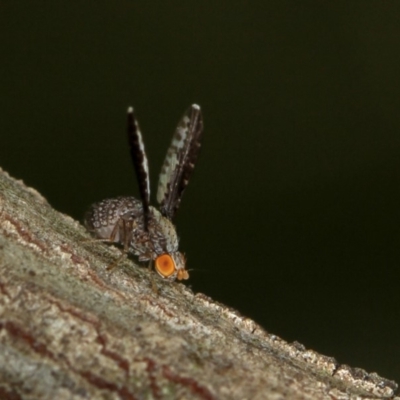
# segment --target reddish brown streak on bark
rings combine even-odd
[[[175,317],[175,314],[170,312],[167,308],[164,307],[159,303],[154,302],[153,300],[146,296],[143,296],[143,300],[148,302],[152,307],[156,307],[160,309],[165,315],[171,318]]]
[[[130,366],[128,361],[119,355],[119,354],[107,349],[106,346],[107,346],[107,342],[106,337],[98,333],[98,337],[97,340],[102,346],[102,348],[101,353],[110,358],[114,360],[121,369],[125,371],[126,379],[128,379]]]
[[[178,375],[172,372],[168,366],[163,366],[163,375],[172,382],[180,384],[189,388],[191,392],[198,395],[207,400],[215,400],[215,398],[211,392],[205,387],[200,385],[197,381],[192,378],[184,377]]]
[[[48,249],[45,243],[35,238],[26,231],[24,227],[23,227],[14,219],[8,215],[4,215],[4,220],[5,220],[9,222],[14,226],[18,233],[20,237],[21,237],[29,243],[31,243],[35,245],[41,249],[44,253],[48,253]]]
[[[19,394],[12,390],[13,391],[8,391],[7,389],[0,387],[0,399],[7,400],[22,400],[22,399]]]
[[[71,255],[71,261],[73,261],[75,265],[76,264],[84,264],[85,262],[83,258],[76,255],[73,251],[71,247],[64,244],[62,244],[61,246],[60,244],[60,249],[64,252]]]
[[[57,306],[61,311],[69,314],[79,319],[84,322],[86,322],[94,326],[98,332],[98,330],[100,325],[100,323],[97,317],[81,312],[77,309],[71,306],[70,307],[66,307],[63,305],[58,301],[53,298],[48,298],[48,301],[53,304]]]
[[[114,290],[105,284],[103,280],[95,273],[95,271],[89,269],[86,271],[92,282],[94,282],[99,287],[106,290],[110,291],[117,296],[122,299],[125,299],[125,297],[119,292],[115,290]]]
[[[118,393],[118,394],[122,399],[127,400],[136,400],[136,399],[132,393],[128,391],[127,387],[122,387],[120,388],[116,385],[101,378],[93,374],[89,371],[86,371],[79,374],[82,376],[88,381],[95,386],[101,389],[105,389]]]
[[[76,264],[85,264],[85,260],[80,257],[76,255],[71,247],[64,244],[60,245],[60,249],[64,252],[70,255],[71,261],[72,261]],[[112,290],[105,283],[95,272],[95,271],[91,269],[87,269],[87,274],[91,280],[93,282],[99,287],[103,289]],[[113,293],[117,295],[119,297],[123,299],[124,299],[124,296],[119,293],[120,292],[114,290]]]
[[[25,331],[18,325],[11,321],[0,322],[0,329],[6,329],[10,335],[17,339],[21,339],[25,342],[36,352],[53,360],[54,360],[54,355],[47,350],[46,346],[35,339],[32,335]]]
[[[7,297],[10,297],[8,292],[6,288],[6,285],[2,282],[0,280],[0,289],[1,293]]]
[[[161,394],[159,386],[157,385],[156,376],[155,378],[156,373],[157,365],[153,360],[147,357],[142,359],[147,363],[147,367],[146,370],[148,374],[150,382],[150,387],[153,395],[155,399],[159,399],[161,398]]]

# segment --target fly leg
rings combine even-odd
[[[123,243],[123,248],[119,257],[113,262],[107,266],[107,270],[110,271],[116,267],[122,260],[126,258],[129,252],[129,246],[133,236],[133,232],[136,225],[135,221],[131,218],[127,218],[121,217],[115,225],[110,235],[109,242],[115,242],[116,235],[119,234],[120,243]]]

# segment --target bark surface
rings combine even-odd
[[[52,209],[40,194],[0,170],[0,399],[255,399],[352,399],[393,398],[397,385],[372,373],[338,364],[335,359],[321,355],[296,343],[287,343],[275,335],[267,333],[253,321],[201,294],[195,294],[183,284],[162,281],[154,272],[125,259],[111,273],[105,268],[120,256],[120,250],[102,243],[89,241],[90,237],[79,223]]]

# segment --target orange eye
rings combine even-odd
[[[163,255],[157,257],[155,261],[155,267],[158,273],[163,277],[168,277],[172,275],[175,271],[175,264],[171,256],[167,254],[163,254]]]

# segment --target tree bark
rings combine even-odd
[[[71,218],[52,209],[40,194],[0,170],[0,399],[7,399],[307,399],[394,398],[396,383],[338,363],[332,358],[321,355],[296,343],[287,343],[278,337],[266,332],[253,321],[201,294],[195,294],[183,284],[165,282],[152,271],[126,259],[110,272],[105,268],[119,257],[120,249],[92,241],[82,226]]]

